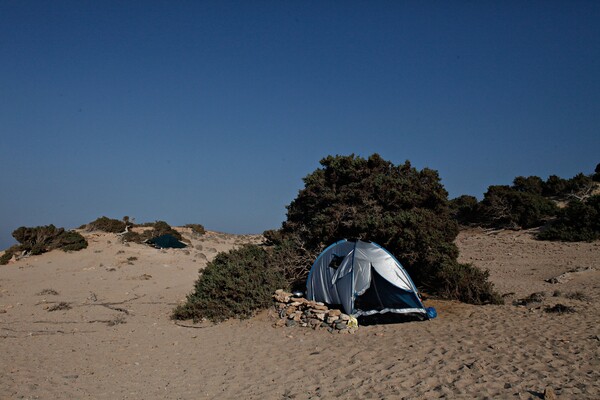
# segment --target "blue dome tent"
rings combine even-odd
[[[409,315],[415,315],[423,319],[435,317],[433,311],[428,312],[419,298],[417,289],[410,277],[399,262],[386,250],[378,244],[359,240],[348,240],[344,239],[335,243],[324,250],[315,261],[310,271],[307,281],[307,299],[322,302],[332,305],[341,305],[345,313],[358,317],[389,313]]]

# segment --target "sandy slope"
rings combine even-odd
[[[300,328],[272,328],[274,315],[267,311],[247,321],[231,321],[218,325],[179,326],[168,318],[171,310],[191,289],[200,269],[217,253],[245,242],[261,240],[255,236],[236,236],[210,232],[203,237],[193,237],[191,250],[157,250],[141,245],[122,245],[113,234],[88,233],[89,249],[74,253],[53,252],[0,267],[0,398],[187,399],[305,399],[349,397],[354,398],[453,398],[541,398],[545,387],[552,387],[560,399],[600,399],[600,243],[565,244],[534,241],[527,233],[502,232],[490,235],[480,231],[462,232],[457,240],[463,260],[491,270],[491,277],[502,293],[511,293],[505,306],[473,306],[452,302],[428,301],[438,309],[439,317],[434,321],[363,327],[354,335],[343,335]],[[525,307],[511,305],[512,300],[525,297],[534,292],[546,292],[545,301]],[[577,267],[595,268],[571,275],[566,283],[552,284],[543,281]],[[574,314],[549,314],[543,308],[559,303],[575,307]],[[49,311],[61,302],[69,303],[70,309]],[[565,297],[576,291],[581,293],[574,300]],[[41,294],[51,288],[59,294]]]

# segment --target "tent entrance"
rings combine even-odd
[[[405,309],[421,308],[422,306],[416,295],[412,292],[401,289],[392,284],[384,278],[373,268],[371,268],[371,282],[369,288],[360,296],[356,297],[354,308],[363,313],[384,312]]]

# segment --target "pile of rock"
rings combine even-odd
[[[349,315],[343,313],[337,309],[329,309],[324,303],[311,301],[301,297],[294,297],[293,294],[286,292],[282,289],[278,289],[273,296],[276,302],[275,306],[280,318],[274,326],[285,326],[290,327],[294,326],[309,327],[313,329],[328,329],[331,333],[335,332],[344,333],[355,333],[358,327],[355,319]]]

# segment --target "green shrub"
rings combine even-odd
[[[455,262],[448,262],[442,266],[438,274],[439,280],[439,286],[437,290],[442,296],[474,304],[503,304],[503,299],[494,289],[493,285],[489,280],[489,271],[480,269],[470,264],[462,264]]]
[[[13,255],[24,252],[33,255],[38,255],[56,249],[61,249],[65,251],[74,251],[86,248],[88,244],[85,238],[79,233],[72,231],[67,231],[63,228],[56,228],[53,224],[48,226],[28,227],[21,227],[13,231],[12,235],[20,244],[12,247],[5,252],[0,260],[0,264],[5,264],[11,259]]]
[[[188,295],[186,303],[179,306],[174,310],[172,317],[176,319],[190,319],[199,320],[204,318],[217,322],[230,318],[243,318],[250,317],[258,309],[265,308],[272,304],[272,296],[276,289],[284,287],[285,283],[281,274],[277,269],[270,266],[269,255],[263,248],[255,245],[247,245],[227,253],[219,253],[212,262],[207,265],[196,282],[193,292]]]
[[[88,244],[86,240],[82,235],[77,232],[71,231],[65,231],[60,237],[56,247],[64,251],[76,251],[81,250],[87,248]]]
[[[198,235],[203,235],[207,232],[206,231],[203,225],[199,224],[186,224],[185,226],[186,228],[190,228],[192,231],[194,233]]]
[[[540,232],[537,237],[542,240],[579,241],[591,241],[600,239],[600,195],[596,195],[589,197],[586,201],[574,200],[570,201],[566,207],[559,211],[557,219],[551,223],[549,227]]]
[[[420,171],[412,167],[408,161],[400,165],[395,165],[375,154],[366,159],[355,156],[329,156],[320,161],[323,166],[304,178],[305,186],[287,208],[287,218],[279,232],[270,231],[265,233],[267,240],[275,245],[275,253],[285,245],[287,252],[296,254],[287,270],[293,270],[300,283],[305,280],[314,258],[324,247],[342,238],[353,238],[371,240],[387,248],[402,263],[417,285],[426,286],[435,292],[457,298],[464,300],[478,303],[485,297],[479,290],[490,289],[489,298],[494,296],[491,283],[469,290],[462,287],[452,290],[446,276],[442,274],[442,265],[456,263],[458,250],[454,243],[458,230],[457,222],[452,218],[446,190],[442,186],[437,172],[426,168]],[[481,279],[487,279],[487,275],[481,275]],[[470,293],[476,295],[469,300]]]
[[[30,228],[20,227],[11,234],[20,244],[20,250],[28,252],[33,255],[40,254],[54,249],[79,250],[87,247],[87,242],[83,236],[76,232],[71,231],[67,231],[63,228],[57,228],[53,225]]]
[[[91,222],[87,226],[87,230],[97,230],[105,232],[114,233],[120,233],[125,231],[126,222],[115,219],[111,219],[105,216],[103,216]]]
[[[6,265],[11,260],[13,256],[21,252],[20,250],[20,246],[19,245],[15,245],[8,248],[10,249],[5,250],[3,254],[0,258],[0,265]]]

